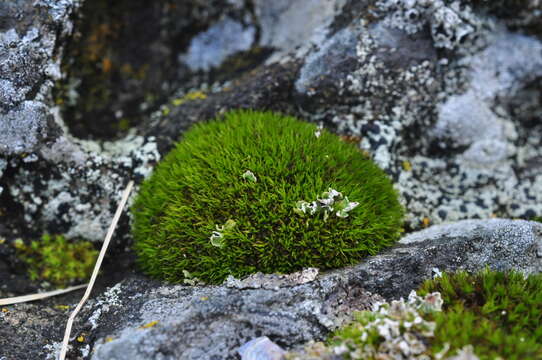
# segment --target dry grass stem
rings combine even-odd
[[[120,203],[117,208],[116,212],[107,233],[90,280],[84,295],[70,316],[67,323],[62,345],[58,359],[63,360],[65,359],[68,347],[73,322],[76,316],[83,306],[86,301],[89,297],[96,279],[104,257],[113,234],[119,219],[121,215],[133,186],[133,181],[130,181],[124,192]]]

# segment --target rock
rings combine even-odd
[[[16,1],[1,5],[0,40],[0,134],[0,156],[12,155],[33,152],[44,142],[58,131],[58,127],[51,121],[48,108],[44,101],[53,87],[53,82],[60,77],[59,61],[53,59],[56,48],[56,40],[66,35],[71,24],[68,19],[71,12],[76,6],[74,1],[53,2],[49,1],[38,1],[33,5],[28,1]]]
[[[225,59],[234,54],[241,51],[246,51],[250,49],[255,40],[256,30],[254,26],[243,26],[243,24],[227,17],[215,24],[206,31],[195,36],[192,40],[187,54],[180,57],[180,60],[185,62],[192,71],[202,70],[207,71],[222,64]]]
[[[279,0],[271,2],[263,0],[255,0],[254,5],[254,11],[259,21],[261,29],[260,45],[278,50],[268,62],[283,61],[290,54],[299,57],[305,55],[312,45],[322,43],[329,33],[329,28],[335,17],[340,13],[347,0],[304,0],[293,2],[286,0]]]
[[[381,1],[373,11],[377,16],[370,19],[355,20],[323,43],[307,57],[296,82],[296,96],[309,120],[335,127],[339,133],[349,136],[392,176],[407,208],[408,228],[419,229],[428,219],[432,224],[471,218],[487,218],[495,215],[530,218],[542,212],[539,188],[542,183],[537,171],[541,155],[533,140],[542,129],[535,120],[540,109],[540,88],[542,43],[536,38],[512,32],[498,19],[483,16],[456,1]],[[348,41],[355,42],[356,52],[338,49],[347,48]]]
[[[122,282],[118,287],[119,305],[110,308],[108,312],[102,311],[93,334],[103,336],[97,343],[93,353],[93,359],[146,359],[155,357],[160,352],[167,351],[167,358],[192,359],[235,358],[238,348],[244,343],[263,334],[273,339],[280,339],[281,345],[291,346],[316,337],[320,338],[328,331],[348,319],[348,313],[355,309],[368,309],[373,302],[381,298],[363,291],[359,285],[353,287],[349,279],[339,276],[334,279],[323,279],[300,285],[270,289],[237,289],[224,286],[209,287],[155,286],[151,289],[147,280]],[[101,311],[101,306],[94,306],[91,312]],[[127,293],[139,294],[132,299],[127,297]],[[106,323],[114,326],[107,329],[102,326]],[[105,342],[105,337],[113,337]]]
[[[271,341],[265,336],[263,336],[252,340],[244,344],[239,348],[238,352],[241,357],[241,360],[282,360],[286,352],[276,344]]]
[[[42,103],[34,101],[25,101],[4,114],[0,114],[0,153],[9,154],[17,154],[35,151],[39,144],[48,134],[49,129],[54,129],[54,125],[49,127],[48,116],[49,116],[47,107]]]
[[[488,220],[470,220],[434,226],[406,236],[395,246],[381,255],[371,257],[358,265],[321,274],[313,278],[314,271],[306,271],[286,276],[270,275],[258,275],[240,283],[229,280],[222,286],[191,286],[162,284],[136,274],[127,275],[125,279],[101,295],[91,298],[78,317],[72,335],[85,337],[83,342],[73,341],[71,354],[91,359],[144,359],[153,358],[174,359],[192,359],[235,358],[239,347],[248,341],[264,335],[288,351],[310,340],[321,340],[338,325],[348,320],[353,310],[369,309],[371,304],[383,298],[389,300],[405,297],[423,281],[445,271],[465,270],[474,271],[489,267],[495,270],[515,269],[527,273],[542,272],[542,223],[518,220],[492,219]],[[28,358],[54,358],[54,350],[62,337],[67,314],[53,307],[58,304],[75,304],[78,300],[77,293],[41,303],[6,306],[7,312],[0,312],[0,348],[0,356],[11,358],[23,349],[30,334],[40,334],[27,349]],[[51,314],[52,322],[42,320],[45,313]],[[14,323],[15,319],[28,319],[24,322]]]
[[[466,270],[475,271],[487,267],[502,271],[514,269],[529,273],[542,272],[542,224],[518,220],[492,219],[463,221],[452,224],[438,225],[404,237],[398,245],[383,254],[372,257],[358,265],[321,274],[311,281],[303,283],[284,282],[278,287],[276,275],[261,275],[252,278],[246,286],[231,287],[231,279],[221,286],[184,286],[162,285],[141,277],[133,277],[122,282],[90,304],[82,317],[87,319],[81,330],[93,334],[92,359],[145,359],[168,353],[163,359],[194,359],[235,358],[235,353],[242,344],[263,334],[287,350],[311,339],[322,339],[328,332],[347,319],[352,310],[367,308],[382,295],[387,300],[405,297],[424,280],[444,271]],[[285,278],[305,279],[299,274]]]

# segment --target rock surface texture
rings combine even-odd
[[[507,5],[483,7],[477,2],[462,4],[458,1],[325,1],[275,2],[255,1],[251,9],[235,1],[211,11],[195,0],[179,28],[164,28],[172,39],[189,28],[202,29],[184,39],[185,47],[167,49],[169,39],[161,37],[156,40],[162,53],[153,50],[152,58],[164,58],[170,70],[174,57],[179,73],[151,73],[158,78],[169,76],[166,93],[154,96],[165,100],[154,112],[146,110],[152,103],[140,103],[143,119],[134,129],[107,140],[77,138],[70,134],[75,122],[51,93],[56,81],[64,76],[60,69],[64,45],[77,33],[71,15],[80,13],[82,1],[68,0],[59,2],[41,1],[16,1],[2,6],[0,77],[0,184],[3,202],[17,209],[1,220],[13,228],[3,236],[18,232],[63,232],[70,238],[83,237],[97,242],[103,237],[121,189],[128,179],[146,177],[164,152],[193,122],[206,120],[227,109],[241,107],[282,111],[327,126],[359,143],[395,180],[409,214],[408,223],[413,230],[427,223],[496,216],[531,218],[542,214],[539,137],[542,129],[536,120],[541,110],[542,45],[536,25],[541,4],[527,0],[514,17],[501,9]],[[163,21],[169,25],[178,14],[164,4]],[[112,107],[119,116],[128,111],[124,99]],[[77,103],[77,87],[73,87],[68,100]],[[195,90],[203,96],[190,97]]]
[[[153,358],[174,359],[235,359],[238,348],[248,340],[264,335],[283,347],[290,349],[312,339],[322,339],[327,333],[346,321],[351,311],[369,308],[371,304],[383,297],[387,300],[405,297],[425,279],[435,276],[442,271],[466,270],[475,271],[487,266],[495,270],[517,269],[526,273],[542,272],[542,225],[535,222],[494,219],[461,221],[454,224],[436,226],[407,236],[394,248],[353,267],[322,274],[310,269],[290,276],[258,275],[242,280],[229,279],[221,286],[182,286],[164,285],[136,276],[127,279],[108,290],[105,294],[90,302],[83,315],[79,331],[88,335],[92,359],[144,359]]]
[[[24,265],[15,257],[14,239],[37,239],[45,232],[101,243],[125,185],[131,179],[141,181],[191,124],[213,118],[227,110],[237,108],[280,111],[321,125],[356,143],[374,159],[393,180],[407,211],[407,235],[392,249],[357,266],[325,274],[300,284],[277,277],[254,278],[214,287],[167,286],[128,272],[104,276],[114,286],[88,303],[73,331],[83,340],[74,342],[70,359],[204,359],[235,358],[238,347],[250,339],[264,335],[287,349],[324,336],[351,310],[366,307],[379,296],[389,299],[406,295],[423,280],[443,270],[492,268],[542,272],[541,226],[534,222],[503,220],[464,220],[495,217],[531,219],[542,215],[542,5],[540,1],[377,0],[183,1],[115,1],[116,16],[107,24],[98,22],[84,25],[77,18],[90,18],[89,0],[0,0],[0,298],[32,290],[15,279],[24,278]],[[53,358],[68,313],[62,305],[76,303],[76,295],[43,302],[11,306],[0,312],[0,360]],[[113,249],[121,254],[130,242],[128,216],[123,216]],[[73,45],[82,39],[104,47],[87,46],[92,66],[85,67],[79,64]],[[114,87],[94,91],[86,80],[95,73],[97,79],[117,79]],[[107,1],[95,0],[96,10]],[[76,67],[88,72],[79,77]]]
[[[425,279],[435,276],[440,272],[462,269],[472,271],[480,270],[487,266],[495,270],[517,269],[526,273],[542,272],[542,227],[541,223],[516,220],[491,219],[461,221],[453,224],[439,225],[406,236],[398,245],[381,255],[372,257],[357,266],[322,274],[310,269],[288,276],[256,275],[244,280],[229,279],[222,286],[200,286],[164,285],[137,275],[132,275],[89,302],[79,317],[73,334],[83,337],[83,341],[75,343],[70,356],[97,359],[235,359],[239,346],[252,339],[264,335],[284,348],[291,349],[313,339],[320,339],[348,319],[350,311],[370,308],[371,304],[383,298],[387,300],[405,297]],[[0,344],[6,359],[14,359],[31,335],[34,340],[28,350],[32,358],[52,358],[64,331],[61,325],[70,312],[54,306],[63,300],[42,304],[26,304],[11,306],[7,312],[1,314]],[[44,322],[44,312],[49,314],[50,322]],[[73,303],[74,295],[66,301]]]

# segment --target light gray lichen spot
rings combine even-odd
[[[33,101],[25,101],[22,104],[6,113],[0,113],[0,154],[12,155],[13,154],[19,154],[25,152],[32,152],[36,147],[40,139],[45,135],[47,119],[47,109],[45,105],[41,103]]]
[[[202,70],[207,71],[212,68],[220,66],[224,60],[238,52],[249,50],[255,40],[256,30],[254,26],[246,26],[228,17],[226,17],[212,26],[206,31],[199,34],[194,37],[191,42],[188,51],[185,55],[180,56],[180,61],[184,62],[192,71]]]

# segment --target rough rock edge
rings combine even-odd
[[[360,265],[323,274],[305,284],[276,288],[276,275],[260,276],[259,285],[251,281],[250,288],[237,289],[226,286],[189,287],[183,286],[165,286],[139,279],[129,279],[121,283],[118,297],[120,304],[101,312],[101,306],[92,305],[87,310],[90,314],[100,311],[101,316],[94,334],[100,339],[95,343],[92,360],[119,358],[143,359],[167,353],[164,359],[189,359],[234,358],[237,347],[254,337],[265,335],[285,348],[295,347],[308,339],[320,339],[346,319],[349,311],[368,305],[377,293],[387,300],[405,297],[425,279],[430,278],[439,272],[460,270],[475,271],[488,266],[494,270],[504,271],[513,269],[528,273],[542,272],[542,224],[520,220],[493,219],[462,221],[451,224],[435,226],[406,237],[396,246],[383,254],[372,257]],[[157,320],[154,327],[140,328]],[[230,334],[237,334],[234,340]]]

